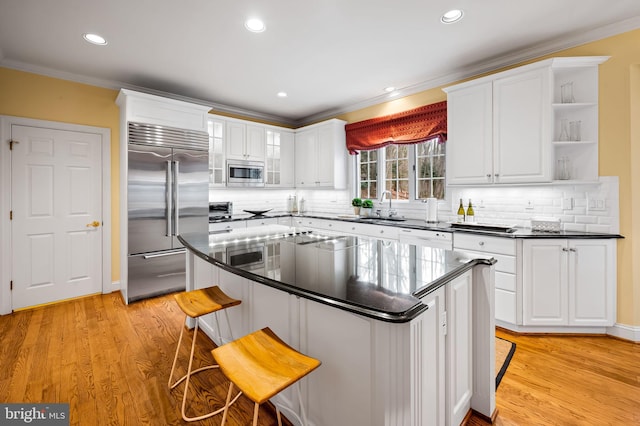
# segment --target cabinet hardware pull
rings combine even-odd
[[[485,242],[484,241],[480,241],[479,244],[480,246],[484,246],[485,244]]]
[[[562,251],[567,252],[570,250],[566,248],[562,248]]]

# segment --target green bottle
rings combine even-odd
[[[465,220],[465,210],[463,204],[462,197],[460,200],[459,207],[457,213],[457,222],[460,223],[464,222]]]
[[[474,224],[475,220],[474,212],[471,199],[469,199],[468,207],[466,213],[466,221]]]

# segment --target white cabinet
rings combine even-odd
[[[447,88],[448,112],[447,184],[485,184],[547,182],[551,180],[549,140],[548,136],[550,100],[549,74],[548,67],[541,68],[525,71],[512,71],[499,78],[492,76]]]
[[[597,181],[598,177],[598,65],[606,61],[609,57],[569,57],[567,58],[555,58],[552,66],[553,90],[553,97],[552,101],[553,115],[552,142],[555,161],[555,180],[586,181]],[[568,162],[568,175],[562,176],[558,162],[564,159]]]
[[[523,325],[528,326],[612,326],[615,320],[616,268],[615,240],[580,239],[570,240],[559,240],[536,239],[523,241]]]
[[[209,223],[209,233],[216,233],[229,232],[235,229],[247,228],[246,221],[229,221],[227,222],[223,222]]]
[[[278,224],[279,222],[278,218],[272,218],[274,217],[270,218],[264,218],[248,219],[243,222],[246,222],[246,226],[247,228],[252,227],[257,227],[261,226],[274,224]]]
[[[264,161],[266,148],[265,141],[265,126],[258,124],[252,124],[239,120],[229,120],[226,124],[227,139],[226,144],[226,154],[228,159],[234,159],[256,161]]]
[[[123,132],[122,136],[126,141],[126,122],[130,121],[174,127],[184,129],[207,132],[207,119],[209,107],[138,92],[126,89],[121,89],[116,101],[121,110],[121,119]]]
[[[467,273],[450,282],[446,287],[446,315],[447,319],[446,332],[446,370],[448,387],[447,404],[447,425],[461,425],[471,406],[471,398],[473,394],[473,334],[472,312],[473,297],[472,293],[473,285],[471,273]]]
[[[265,166],[266,178],[265,187],[294,187],[295,166],[294,133],[288,130],[272,128],[266,128],[266,161]]]
[[[345,189],[347,185],[347,153],[345,138],[344,121],[333,119],[324,122],[298,129],[295,136],[295,186],[302,188],[326,188]]]
[[[495,319],[504,323],[515,325],[521,323],[519,311],[521,297],[518,287],[518,243],[516,239],[454,233],[454,249],[466,252],[479,257],[493,258],[497,261],[495,265]]]
[[[493,158],[493,182],[500,183],[550,182],[552,178],[550,165],[549,122],[550,101],[549,74],[548,67],[519,73],[494,80],[493,85],[493,117],[494,145]]]
[[[488,81],[472,85],[459,90],[453,88],[447,89],[448,137],[446,160],[446,176],[447,184],[463,184],[486,183],[492,182],[493,168],[492,91],[492,83]]]
[[[446,88],[448,108],[447,183],[452,185],[541,183],[567,179],[574,181],[595,181],[598,175],[598,65],[608,57],[570,57],[549,59],[491,75]],[[568,162],[568,176],[559,176],[558,159]],[[566,95],[569,87],[573,88],[572,95],[562,100],[563,87]]]
[[[225,156],[225,121],[217,118],[209,118],[208,121],[209,145],[209,186],[224,186],[226,183]]]

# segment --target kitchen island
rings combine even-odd
[[[322,361],[322,366],[302,382],[303,396],[311,425],[427,425],[460,424],[470,408],[490,418],[495,409],[493,290],[494,278],[493,262],[446,250],[398,242],[275,225],[211,235],[187,234],[178,237],[187,249],[187,290],[217,284],[232,297],[243,300],[242,304],[229,310],[233,338],[228,332],[220,334],[211,318],[205,319],[203,329],[218,345],[268,325],[291,346]],[[295,424],[299,409],[289,389],[273,399]],[[223,315],[220,330],[228,329]]]

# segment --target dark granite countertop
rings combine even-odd
[[[517,227],[514,232],[499,232],[474,229],[466,229],[452,228],[451,224],[446,222],[431,223],[418,219],[407,219],[403,221],[394,221],[351,218],[333,214],[311,213],[299,215],[295,215],[285,212],[271,212],[263,216],[253,216],[249,214],[243,214],[235,215],[230,219],[223,219],[215,222],[223,222],[284,217],[304,217],[362,223],[367,223],[384,226],[393,226],[408,229],[441,231],[442,232],[450,232],[501,237],[504,238],[541,238],[556,239],[560,238],[577,239],[596,239],[625,238],[618,234],[592,232],[570,231],[550,232],[534,231],[529,228],[525,228]]]
[[[236,230],[223,234],[183,234],[178,237],[183,244],[198,257],[223,269],[251,280],[303,297],[361,315],[389,322],[408,322],[428,308],[419,299],[479,264],[492,264],[491,260],[471,258],[466,254],[440,249],[349,235],[325,234],[321,231],[273,225],[264,227]]]

